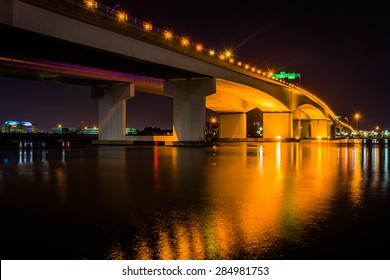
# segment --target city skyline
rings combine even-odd
[[[294,3],[294,5],[264,3],[261,10],[254,9],[252,5],[243,3],[239,6],[222,6],[223,2],[215,1],[205,6],[193,1],[150,2],[150,4],[102,1],[105,5],[126,11],[129,15],[142,20],[149,21],[156,26],[170,29],[175,33],[188,36],[191,40],[200,42],[211,49],[231,49],[235,58],[252,63],[262,69],[300,73],[302,77],[301,86],[321,99],[338,115],[345,117],[344,121],[359,129],[370,130],[378,126],[382,129],[390,129],[390,119],[387,112],[388,105],[383,101],[386,97],[387,88],[384,80],[389,73],[388,67],[389,57],[386,50],[389,45],[385,37],[387,22],[384,12],[380,7],[355,5],[344,8],[328,2],[318,7],[313,7],[303,3]],[[0,91],[2,98],[0,109],[0,122],[12,119],[30,121],[39,129],[46,130],[60,123],[66,126],[97,125],[97,101],[90,98],[90,89],[84,86],[57,84],[8,78],[0,78]],[[127,127],[143,128],[150,127],[170,128],[172,124],[172,99],[165,97],[136,92],[136,97],[127,102]],[[359,120],[353,118],[358,112]]]

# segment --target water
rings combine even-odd
[[[45,260],[96,259],[287,259],[390,259],[388,250],[390,231],[390,204],[389,149],[387,145],[340,144],[332,142],[302,141],[293,143],[281,142],[246,143],[222,143],[215,147],[118,146],[12,147],[0,147],[1,259]]]

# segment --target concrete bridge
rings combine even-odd
[[[0,0],[0,29],[2,37],[0,48],[1,76],[24,77],[68,83],[91,85],[91,97],[99,100],[99,141],[109,143],[135,140],[125,135],[126,119],[126,101],[135,97],[137,91],[173,97],[173,136],[154,136],[153,140],[164,141],[168,144],[192,143],[205,141],[206,108],[219,113],[219,139],[247,139],[247,124],[246,113],[256,108],[262,111],[263,119],[263,139],[270,140],[280,139],[321,138],[332,138],[338,120],[330,108],[316,96],[301,88],[272,78],[269,74],[247,64],[236,61],[227,53],[221,52],[214,53],[197,44],[190,42],[144,22],[119,13],[94,1],[70,0]]]

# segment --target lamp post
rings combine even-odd
[[[357,112],[357,114],[355,114],[356,124],[356,130],[358,130],[358,125],[360,116]]]

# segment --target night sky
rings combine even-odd
[[[175,35],[188,36],[191,41],[200,42],[207,48],[218,50],[231,49],[236,60],[241,60],[264,70],[282,71],[300,73],[302,77],[301,86],[323,100],[336,114],[348,118],[349,123],[355,126],[354,113],[360,113],[359,129],[372,130],[378,125],[382,129],[390,129],[389,96],[387,81],[390,75],[390,48],[389,31],[390,21],[386,9],[375,2],[370,2],[347,4],[342,5],[328,1],[306,2],[291,1],[287,2],[277,1],[234,1],[234,5],[224,1],[113,1],[107,0],[99,2],[111,7],[120,4],[117,8],[138,19],[151,22],[155,26],[164,29],[170,29]],[[90,89],[85,86],[57,84],[6,78],[0,78],[0,123],[9,120],[29,120],[40,130],[48,131],[59,123],[68,127],[92,126],[97,124],[97,101],[90,98]],[[136,97],[127,102],[127,126],[142,129],[147,126],[165,128],[172,128],[172,102],[170,98],[141,93],[136,93]]]

